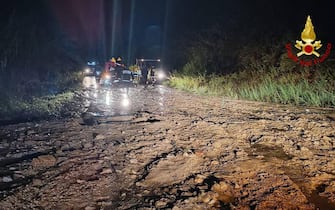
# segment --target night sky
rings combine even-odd
[[[307,15],[311,15],[317,37],[325,42],[335,42],[334,29],[334,13],[330,1],[294,1],[283,0],[279,1],[259,0],[252,1],[244,0],[212,0],[208,1],[198,0],[45,0],[51,16],[56,20],[59,30],[80,47],[87,59],[96,58],[108,59],[112,56],[122,56],[131,63],[138,57],[161,57],[172,56],[166,53],[185,37],[190,39],[198,33],[215,24],[219,23],[232,36],[239,35],[251,40],[267,34],[271,37],[281,37],[291,33],[298,40],[305,23]],[[21,1],[7,1],[13,3],[3,4],[2,11],[7,11],[9,7],[23,7],[21,2],[26,7],[35,7],[35,1],[23,0]],[[6,12],[1,15],[4,19],[6,14],[11,14]],[[46,20],[43,24],[49,24]],[[292,42],[296,40],[287,40]]]

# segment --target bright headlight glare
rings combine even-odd
[[[84,71],[86,72],[84,73],[89,73],[90,71],[89,67],[88,69],[87,67]]]
[[[157,78],[161,80],[165,78],[166,76],[164,72],[158,72],[157,76],[159,77]]]
[[[129,99],[127,98],[122,99],[122,103],[121,101],[123,107],[128,107],[130,103]]]

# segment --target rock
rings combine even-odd
[[[231,187],[231,186],[224,182],[220,182],[213,185],[212,190],[217,193],[216,198],[218,200],[225,203],[229,203],[233,201],[234,197],[233,195],[233,191]]]
[[[51,167],[55,165],[57,161],[55,157],[51,155],[43,155],[33,159],[32,161],[32,165],[34,168],[38,168]]]
[[[166,207],[167,203],[168,204],[166,200],[162,199],[160,200],[155,203],[155,207],[158,208],[162,208]]]
[[[130,173],[131,174],[137,175],[138,173],[139,172],[135,170],[131,170]]]
[[[81,142],[71,142],[67,144],[65,144],[65,145],[61,147],[62,152],[64,152],[78,150],[82,149],[84,147]]]
[[[85,143],[84,146],[83,144],[84,148],[92,148],[93,147],[93,143],[89,142],[87,143]]]
[[[96,118],[95,114],[90,112],[86,112],[81,115],[83,122],[84,125],[87,125],[92,126],[98,124],[98,120]]]
[[[96,135],[98,136],[95,136],[94,140],[102,140],[106,138],[104,135],[100,134]]]
[[[303,146],[300,148],[300,159],[303,160],[307,160],[311,158],[312,156],[313,158],[313,152],[308,149],[307,147]]]
[[[98,197],[94,199],[96,203],[97,202],[107,201],[111,198],[109,196],[101,196],[103,197]]]
[[[113,202],[110,201],[106,202],[108,201],[99,202],[101,203],[101,205],[100,209],[113,209]]]
[[[21,132],[26,130],[26,127],[20,127],[16,129],[15,128],[15,132]]]
[[[197,175],[194,180],[195,183],[198,184],[202,184],[203,182],[206,178],[206,176],[202,175]]]
[[[11,182],[14,180],[9,176],[4,176],[6,177],[2,177],[2,182],[9,183],[7,182]]]
[[[78,179],[75,181],[79,184],[82,184],[86,182],[86,181],[79,179]]]
[[[27,130],[26,129],[25,134],[28,136],[36,134],[36,131],[32,130]]]
[[[134,164],[138,163],[138,160],[136,159],[132,159],[131,158],[130,163]]]
[[[144,184],[140,182],[136,182],[135,185],[138,187],[144,187],[145,185]]]
[[[94,173],[96,172],[87,172],[87,174],[84,173],[79,175],[79,180],[90,181],[94,181],[99,179],[99,177]]]
[[[62,152],[70,151],[70,145],[68,144],[66,144],[62,146],[61,149]]]
[[[100,173],[101,175],[108,174],[112,174],[113,172],[113,170],[109,168],[105,169],[102,169],[104,170]]]
[[[33,186],[38,187],[42,186],[43,184],[42,180],[38,179],[33,179],[33,183],[32,181]]]
[[[86,208],[85,206],[85,210],[97,210],[97,208],[91,206],[87,206]]]
[[[102,172],[103,170],[103,166],[101,164],[97,164],[93,166],[94,170],[98,173]]]
[[[219,165],[219,161],[215,160],[214,160],[212,161],[211,162],[211,166],[214,166]]]
[[[262,155],[257,155],[256,158],[259,159],[264,159],[264,156]]]
[[[212,198],[207,192],[205,195],[205,193],[201,195],[200,194],[200,199],[202,202],[207,204],[208,203],[212,200]]]
[[[194,196],[194,193],[190,192],[186,191],[188,192],[183,192],[181,195],[184,197],[190,197]]]
[[[21,174],[23,173],[14,173],[13,178],[16,179],[21,179],[25,177],[25,176]]]

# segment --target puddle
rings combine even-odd
[[[307,182],[305,178],[302,173],[302,169],[293,170],[289,170],[291,169],[287,168],[284,170],[286,175],[288,175],[293,182],[298,185],[301,190],[304,194],[309,202],[315,205],[316,210],[328,210],[335,209],[335,203],[331,203],[328,199],[327,197],[321,196],[318,194],[323,192],[326,186],[322,184],[314,190],[312,192],[308,192],[305,187]]]
[[[283,148],[278,146],[269,146],[261,144],[255,144],[251,146],[250,151],[247,151],[250,157],[251,156],[260,156],[258,155],[264,156],[264,160],[268,161],[269,160],[272,158],[277,158],[283,160],[291,160],[292,158],[293,157],[284,152]]]
[[[298,166],[282,166],[281,168],[285,173],[294,183],[298,185],[302,192],[303,192],[310,203],[314,204],[316,209],[321,210],[335,209],[335,203],[330,203],[327,197],[320,196],[319,193],[323,192],[326,186],[325,185],[321,185],[311,192],[306,189],[306,184],[308,181],[303,173],[303,168]],[[248,152],[249,156],[253,156],[256,157],[260,155],[264,156],[264,161],[271,161],[272,158],[276,158],[287,161],[292,159],[292,156],[288,155],[281,147],[277,146],[270,146],[259,144],[253,144]]]
[[[309,202],[314,204],[316,208],[316,209],[323,210],[328,210],[335,209],[335,203],[330,203],[328,199],[325,197],[321,196],[318,194],[319,192],[318,190],[314,190],[307,198]]]

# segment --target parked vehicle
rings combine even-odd
[[[128,69],[123,69],[121,73],[118,78],[114,78],[116,79],[112,82],[112,86],[117,87],[131,87],[135,86],[134,81],[134,77],[132,71],[131,71]]]
[[[102,69],[98,62],[96,61],[89,61],[88,60],[87,65],[84,70],[83,73],[86,76],[94,76],[98,77],[102,73]]]
[[[104,86],[108,86],[112,88],[123,87],[131,87],[135,86],[134,81],[134,77],[132,71],[131,71],[128,69],[124,69],[119,72],[118,72],[114,69],[110,70],[108,70],[103,72],[100,78],[99,84]]]
[[[137,70],[135,74],[136,81],[137,80],[138,80],[140,84],[144,84],[145,85],[150,84],[155,85],[153,84],[159,83],[167,79],[167,73],[162,69],[161,64],[161,60],[159,59],[136,59],[136,64]]]

